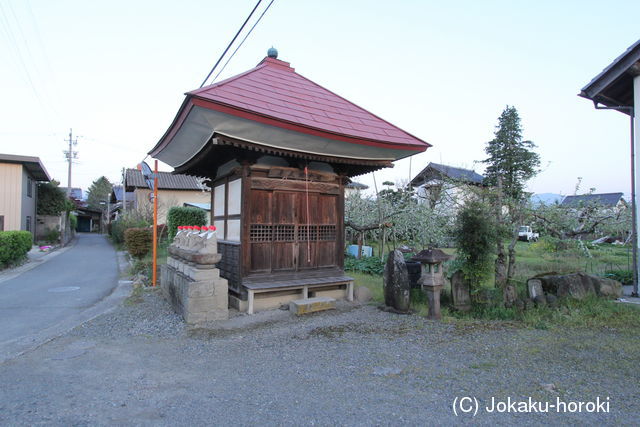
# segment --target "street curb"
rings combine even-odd
[[[127,278],[120,278],[117,285],[102,299],[90,307],[79,313],[30,337],[24,337],[0,343],[4,345],[9,344],[18,349],[11,352],[0,353],[0,365],[6,362],[38,348],[56,339],[75,328],[101,315],[112,311],[120,305],[131,293],[133,288],[132,281]],[[119,274],[127,272],[126,267],[129,263],[126,258],[125,252],[121,252],[116,251],[116,258]]]

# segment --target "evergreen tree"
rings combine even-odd
[[[64,191],[59,188],[59,182],[54,180],[50,182],[39,183],[38,188],[37,211],[38,215],[52,215],[56,216],[61,214],[61,212],[70,210],[73,208],[73,204],[68,200]]]
[[[524,205],[526,198],[524,190],[527,181],[537,174],[540,163],[539,155],[533,151],[535,144],[531,141],[523,140],[519,114],[515,107],[507,106],[499,118],[494,139],[488,142],[485,151],[489,157],[482,162],[487,164],[485,183],[495,187],[496,197],[495,203],[496,229],[498,236],[496,240],[497,254],[495,265],[495,282],[497,286],[503,289],[504,302],[507,307],[512,306],[517,298],[517,294],[511,280],[515,273],[517,230],[520,224],[524,219]],[[505,253],[503,237],[511,235],[511,241],[508,247],[508,253]],[[506,205],[507,215],[503,215],[503,209]]]
[[[87,204],[89,208],[93,209],[102,210],[106,210],[106,201],[110,197],[112,189],[112,185],[106,177],[102,176],[94,181],[89,188],[87,194]]]
[[[485,183],[494,186],[498,186],[498,177],[502,180],[502,192],[505,197],[517,202],[524,198],[524,188],[527,181],[537,174],[540,163],[539,155],[533,151],[535,144],[531,141],[523,140],[519,114],[515,107],[507,106],[499,117],[494,139],[488,142],[485,151],[489,157],[482,162],[487,164]]]

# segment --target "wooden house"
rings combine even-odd
[[[37,202],[37,182],[51,182],[49,174],[38,157],[4,154],[0,154],[0,231],[24,230],[29,231],[35,236],[36,232]]]
[[[430,162],[427,166],[416,175],[409,183],[414,189],[419,202],[426,203],[432,208],[439,204],[444,205],[443,208],[455,211],[464,201],[468,200],[474,196],[473,187],[479,187],[484,186],[484,177],[472,170]]]
[[[182,206],[186,203],[206,203],[210,201],[210,196],[209,188],[200,183],[200,180],[193,176],[178,174],[174,174],[167,172],[158,172],[158,224],[166,224],[168,211],[171,207],[178,206]],[[141,171],[136,169],[126,169],[124,188],[127,199],[130,203],[127,207],[150,213],[153,211],[152,192],[148,187]],[[114,194],[112,191],[112,203]]]
[[[218,229],[221,275],[228,279],[232,303],[242,310],[264,309],[298,298],[316,296],[351,297],[352,279],[343,273],[344,233],[344,189],[350,177],[392,166],[392,161],[425,151],[429,144],[407,133],[298,74],[288,63],[277,59],[277,52],[271,48],[269,57],[247,72],[189,93],[168,130],[149,154],[174,167],[176,173],[207,177],[211,186],[211,221]]]

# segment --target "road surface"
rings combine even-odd
[[[73,247],[12,279],[0,282],[0,359],[17,354],[43,342],[59,333],[62,325],[68,327],[81,322],[82,315],[111,293],[118,284],[118,270],[115,250],[103,235],[80,233]]]

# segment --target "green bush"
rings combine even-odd
[[[386,264],[377,257],[363,257],[359,259],[356,258],[351,255],[346,255],[344,261],[344,269],[348,271],[355,271],[371,275],[382,275],[384,271],[384,265]]]
[[[476,287],[489,277],[494,263],[494,253],[493,246],[497,237],[497,233],[487,207],[480,202],[472,201],[466,203],[464,207],[460,210],[456,219],[455,232],[455,238],[458,258],[464,275],[470,282],[472,287]]]
[[[33,238],[30,232],[26,231],[0,231],[0,266],[4,266],[24,258],[32,246]]]
[[[58,242],[60,237],[60,233],[58,230],[54,229],[47,229],[45,234],[44,239],[47,243],[53,244]]]
[[[534,252],[541,254],[551,254],[578,248],[578,243],[576,240],[566,239],[560,239],[550,236],[542,236],[538,241],[531,244],[530,247]]]
[[[616,280],[624,284],[633,284],[633,270],[608,270],[604,272],[604,277],[611,279]]]
[[[176,234],[178,226],[203,226],[207,224],[206,212],[205,210],[193,207],[173,207],[168,211],[167,220],[169,237],[169,241],[172,241]]]
[[[148,277],[151,277],[152,269],[152,261],[145,260],[141,259],[137,259],[133,264],[129,271],[132,275],[140,274],[140,273],[144,274]]]
[[[71,230],[75,231],[77,230],[78,220],[76,215],[72,214],[70,214],[69,218]]]
[[[151,250],[152,242],[152,229],[146,228],[130,228],[124,231],[124,235],[125,245],[129,253],[136,258],[143,258]]]
[[[126,229],[133,228],[143,228],[152,225],[144,216],[136,211],[132,211],[120,217],[118,220],[111,222],[110,234],[113,242],[116,244],[121,244],[125,242],[125,238],[124,234]]]

